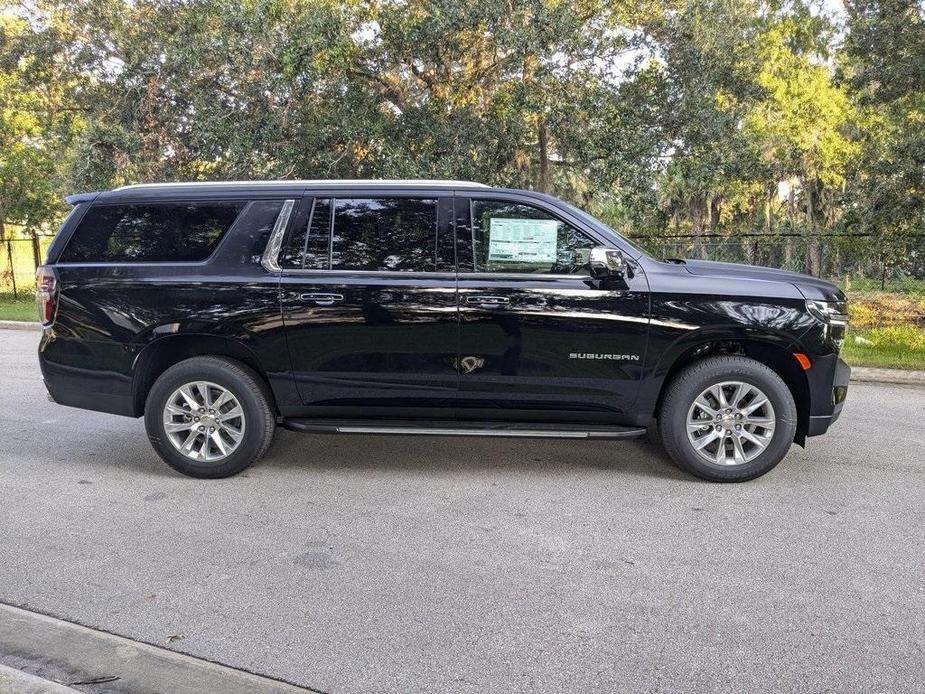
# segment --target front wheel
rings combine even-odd
[[[741,356],[724,355],[704,359],[690,365],[680,372],[668,387],[661,409],[659,428],[664,448],[679,466],[704,479],[727,482],[753,480],[773,469],[787,453],[795,435],[797,418],[796,407],[790,390],[777,373],[760,362]]]
[[[275,429],[275,419],[271,396],[266,385],[258,375],[242,363],[222,357],[193,357],[168,368],[153,385],[146,400],[145,423],[149,440],[161,458],[174,469],[189,476],[203,478],[219,478],[236,474],[262,456],[270,445]]]

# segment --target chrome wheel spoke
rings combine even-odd
[[[720,434],[716,430],[711,430],[710,432],[695,440],[694,445],[695,449],[699,451],[705,448],[706,446],[720,438]]]
[[[765,405],[769,405],[769,402],[765,396],[759,392],[749,405],[742,409],[742,413],[747,417],[760,408]]]
[[[770,417],[748,417],[746,421],[747,424],[759,426],[765,428],[773,429],[775,424],[775,420]]]
[[[196,430],[192,430],[189,434],[185,439],[181,447],[181,451],[191,452],[194,444],[200,433]]]
[[[217,448],[223,457],[227,454],[225,443],[222,438],[220,432],[217,430],[211,433],[211,438]]]
[[[240,438],[244,434],[241,430],[225,425],[220,429],[229,435],[232,440],[236,444]]]
[[[173,392],[164,406],[162,417],[164,431],[174,448],[188,459],[212,463],[221,461],[237,450],[245,434],[246,422],[244,411],[235,395],[226,388],[215,383],[206,381],[196,381],[182,385]]]
[[[217,412],[227,403],[232,401],[233,397],[229,391],[225,390],[220,395],[214,402],[212,406]]]
[[[189,384],[182,387],[177,391],[192,410],[196,410],[200,407],[200,403],[193,394]]]
[[[224,423],[229,421],[243,416],[243,410],[240,406],[236,405],[235,407],[228,411],[216,417],[216,421]]]
[[[208,383],[198,382],[196,386],[202,398],[203,405],[207,408],[212,408],[212,396],[210,391],[210,387]]]
[[[736,436],[732,436],[733,452],[733,464],[744,464],[746,461],[746,455],[740,437]]]
[[[745,383],[740,383],[736,385],[732,398],[729,400],[729,405],[734,408],[737,408],[744,395],[745,395],[749,387]]]
[[[763,440],[751,432],[744,428],[741,433],[742,438],[743,438],[759,447],[760,449],[764,449],[767,446],[768,440]]]
[[[703,395],[702,395],[695,400],[695,405],[703,412],[712,418],[716,416],[717,410],[712,407]]]

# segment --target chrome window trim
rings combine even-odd
[[[405,277],[420,276],[454,278],[461,280],[516,279],[524,279],[559,280],[566,279],[580,281],[594,280],[590,275],[580,274],[516,273],[456,273],[452,272],[408,271],[356,270],[337,269],[325,270],[311,269],[283,268],[281,272],[283,276],[305,276],[352,275],[394,277]]]
[[[512,273],[490,272],[462,272],[457,274],[460,280],[474,279],[478,280],[495,279],[567,279],[585,281],[594,279],[588,274],[545,273]]]
[[[281,272],[283,276],[346,276],[350,275],[392,277],[397,278],[413,278],[417,276],[424,276],[430,278],[454,279],[458,276],[453,272],[407,271],[354,270],[333,269],[329,270],[283,268]]]
[[[284,236],[295,203],[295,199],[286,199],[275,223],[269,240],[261,260],[261,265],[269,272],[283,276],[307,276],[356,275],[368,277],[409,278],[420,276],[437,279],[478,280],[532,279],[537,280],[561,280],[588,281],[594,279],[588,274],[527,273],[473,272],[356,270],[336,269],[314,269],[282,268],[278,262]],[[333,243],[333,233],[329,233],[329,243]],[[333,227],[334,215],[332,209],[331,222]],[[313,212],[315,204],[314,198],[311,206]],[[329,261],[331,257],[329,248]]]
[[[261,259],[261,265],[269,272],[275,274],[279,274],[282,270],[278,262],[278,257],[281,251],[283,236],[288,226],[289,220],[295,203],[295,199],[286,199],[276,220],[266,247]]]
[[[457,273],[453,272],[405,271],[357,270],[333,269],[309,269],[283,268],[280,273],[284,276],[319,276],[342,275],[378,276],[387,277],[405,277],[422,276],[448,278],[456,278],[460,280],[521,279],[561,280],[566,279],[580,281],[588,281],[593,279],[590,275],[578,274],[520,273]]]

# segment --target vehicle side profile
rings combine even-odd
[[[833,285],[812,277],[765,268],[703,261],[654,259],[586,212],[545,194],[450,181],[352,181],[346,180],[137,185],[68,197],[73,207],[37,273],[37,297],[44,328],[38,354],[49,397],[59,404],[133,417],[143,417],[150,442],[167,464],[192,477],[224,477],[240,471],[267,452],[277,425],[304,432],[601,438],[656,437],[680,467],[711,481],[743,481],[762,475],[779,463],[794,442],[825,433],[842,412],[850,371],[839,356],[847,321],[846,297]]]

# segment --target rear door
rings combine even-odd
[[[458,417],[603,421],[631,412],[642,370],[648,327],[648,286],[640,268],[624,282],[592,280],[588,263],[591,248],[609,243],[576,219],[568,219],[561,211],[537,199],[498,192],[482,198],[470,193],[455,199],[459,269],[460,335],[460,385]]]
[[[452,197],[445,190],[308,190],[293,221],[280,255],[282,309],[293,372],[302,401],[313,416],[378,417],[422,416],[452,418],[458,381],[456,369],[458,322],[452,236]]]

